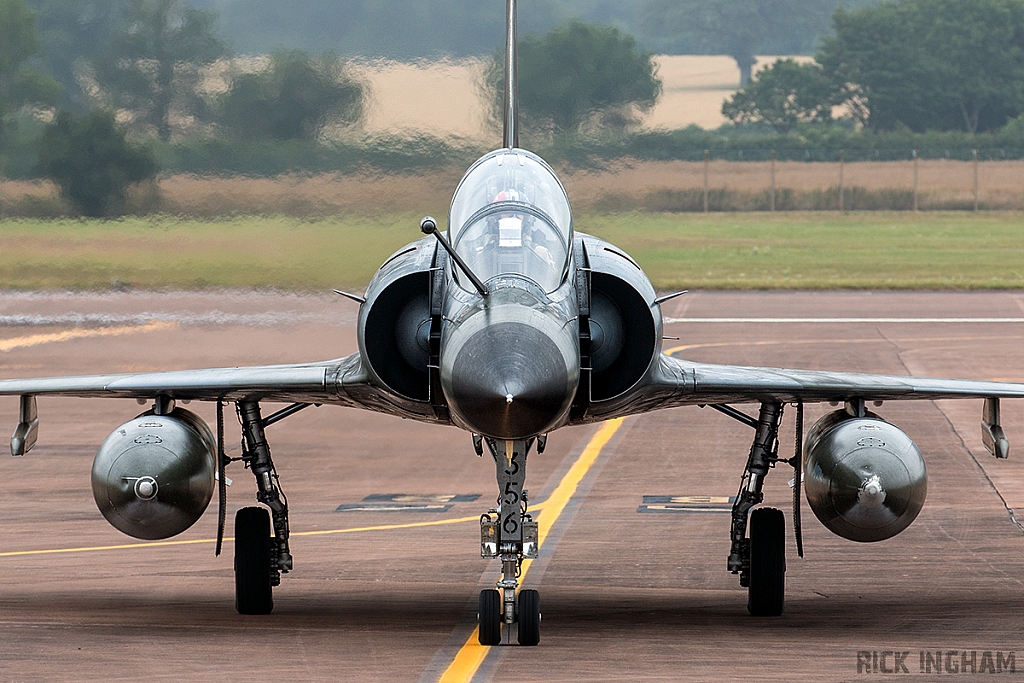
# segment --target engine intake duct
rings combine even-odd
[[[592,381],[591,396],[594,401],[609,399],[624,393],[643,377],[651,363],[658,346],[657,330],[650,306],[638,289],[625,279],[609,273],[594,271],[592,275],[591,311],[590,318]]]
[[[875,542],[893,537],[909,526],[923,507],[927,490],[927,474],[923,458],[916,444],[901,430],[870,412],[863,418],[855,418],[841,410],[825,416],[812,427],[805,442],[805,489],[808,502],[816,517],[832,532],[846,539],[859,542]]]
[[[371,370],[384,385],[397,394],[417,400],[427,400],[429,396],[429,381],[428,377],[430,313],[429,295],[430,289],[430,276],[428,272],[413,272],[402,276],[389,283],[364,305],[367,309],[361,346]]]

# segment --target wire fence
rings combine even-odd
[[[780,148],[776,149],[664,149],[665,158],[625,154],[569,168],[556,164],[576,208],[601,211],[716,212],[747,211],[1024,211],[1024,148],[945,149],[936,147],[919,149]],[[452,162],[436,167],[398,172],[335,172],[320,170],[265,175],[168,173],[160,178],[158,186],[131,195],[126,209],[132,214],[168,213],[203,217],[268,213],[305,216],[369,211],[379,212],[383,206],[395,211],[443,210],[466,165]],[[26,217],[45,218],[74,215],[74,210],[59,195],[51,183],[33,180],[0,181],[0,218]]]
[[[608,206],[633,202],[636,208],[659,211],[835,210],[840,211],[875,210],[1024,210],[1024,149],[930,150],[881,150],[784,149],[778,150],[756,150],[704,151],[693,158],[670,162],[670,169],[641,192],[610,192],[604,199]]]
[[[677,152],[676,158],[688,161],[700,161],[704,159],[740,162],[757,161],[768,161],[774,157],[777,161],[836,162],[843,160],[849,162],[872,161],[904,161],[916,159],[933,160],[973,161],[976,156],[979,161],[1001,161],[1024,160],[1024,148],[997,147],[987,148],[949,147],[912,148],[814,148],[806,147],[763,149],[698,149]]]

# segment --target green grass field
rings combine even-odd
[[[825,289],[848,288],[911,289],[1024,288],[1024,214],[1016,213],[795,213],[665,214],[631,213],[581,215],[576,229],[606,238],[634,256],[659,289]],[[296,290],[324,290],[337,286],[361,288],[388,254],[418,237],[418,215],[391,215],[374,217],[336,217],[313,220],[278,217],[250,217],[203,221],[161,217],[108,221],[64,220],[0,220],[0,289],[105,289],[125,283],[145,288],[271,287]]]

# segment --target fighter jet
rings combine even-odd
[[[550,433],[560,428],[681,406],[707,405],[751,427],[754,435],[731,515],[730,550],[725,567],[748,589],[748,611],[755,616],[776,616],[783,612],[785,583],[785,520],[781,510],[760,506],[764,479],[776,463],[792,464],[797,488],[806,472],[806,495],[813,513],[832,532],[851,541],[874,542],[897,535],[913,521],[924,504],[928,477],[921,452],[906,434],[871,410],[887,400],[981,399],[983,443],[995,457],[1006,458],[1009,446],[1000,423],[1000,398],[1024,398],[1024,384],[705,364],[663,355],[661,304],[673,295],[658,296],[641,267],[617,246],[574,230],[569,199],[555,172],[542,158],[519,146],[515,0],[507,0],[503,145],[474,162],[455,190],[444,235],[433,217],[420,222],[425,235],[386,259],[359,300],[357,354],[317,363],[0,381],[0,395],[20,396],[20,422],[10,443],[13,455],[24,455],[37,442],[37,397],[117,397],[152,403],[150,409],[116,428],[99,448],[92,470],[93,496],[106,519],[123,532],[140,539],[164,539],[188,529],[205,511],[218,487],[220,506],[218,553],[224,529],[224,406],[233,402],[244,433],[241,459],[255,476],[258,506],[242,508],[235,516],[235,587],[237,612],[266,615],[273,609],[273,589],[294,566],[289,546],[289,516],[264,429],[314,403],[354,407],[465,430],[477,453],[488,452],[495,462],[499,504],[481,516],[481,555],[501,560],[502,579],[479,595],[479,641],[487,646],[500,643],[503,626],[516,625],[519,644],[536,646],[540,639],[539,593],[519,589],[517,577],[522,561],[538,556],[538,534],[524,492],[528,455],[534,447],[540,458]],[[779,457],[779,427],[784,408],[792,406],[801,432],[804,403],[829,402],[841,407],[817,421],[791,460]],[[187,401],[216,401],[216,436],[200,418],[178,405]],[[263,403],[291,404],[264,417]],[[735,408],[733,404],[754,404],[756,416]]]

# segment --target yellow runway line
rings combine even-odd
[[[216,538],[151,542],[101,546],[0,552],[0,558],[5,557],[91,552],[185,545],[206,544],[215,544]],[[315,536],[403,529],[464,523],[478,520],[480,516],[476,516],[419,522],[338,529],[297,532],[290,533],[290,537],[307,536]],[[224,541],[234,541],[233,537],[225,537]]]
[[[350,533],[404,529],[446,525],[470,522],[479,520],[480,516],[476,515],[474,516],[419,522],[363,527],[341,529],[308,531],[292,533],[291,536],[317,536]]]
[[[29,347],[49,343],[63,342],[81,338],[113,336],[118,336],[143,332],[149,332],[169,329],[176,326],[175,322],[154,321],[144,325],[92,328],[77,328],[55,333],[38,334],[0,340],[0,352],[5,352],[17,348]]]
[[[136,543],[116,545],[68,548],[46,549],[0,552],[0,557],[7,557],[78,553],[155,547],[214,543],[216,539],[196,539],[192,540],[166,541],[158,542]]]
[[[538,539],[541,547],[576,490],[580,483],[611,438],[622,425],[624,417],[606,421],[592,438],[557,486],[545,503],[544,514],[540,515],[538,522]],[[439,679],[439,683],[469,683],[482,664],[491,647],[478,644],[478,627],[472,633],[456,655],[452,662]],[[524,559],[519,582],[523,582],[533,561]]]
[[[101,546],[48,549],[0,552],[0,558],[7,557],[56,554],[62,554],[160,547],[180,545],[209,544],[216,543],[215,538],[137,543]],[[465,517],[418,522],[349,528],[292,532],[290,537],[317,536],[416,528],[457,524],[479,520],[479,515]],[[531,507],[535,510],[543,510],[549,501],[545,501]],[[225,537],[224,541],[233,541],[233,537]]]
[[[484,646],[479,644],[479,627],[475,627],[466,643],[460,649],[453,660],[440,679],[440,683],[469,682],[483,662],[491,646]]]

